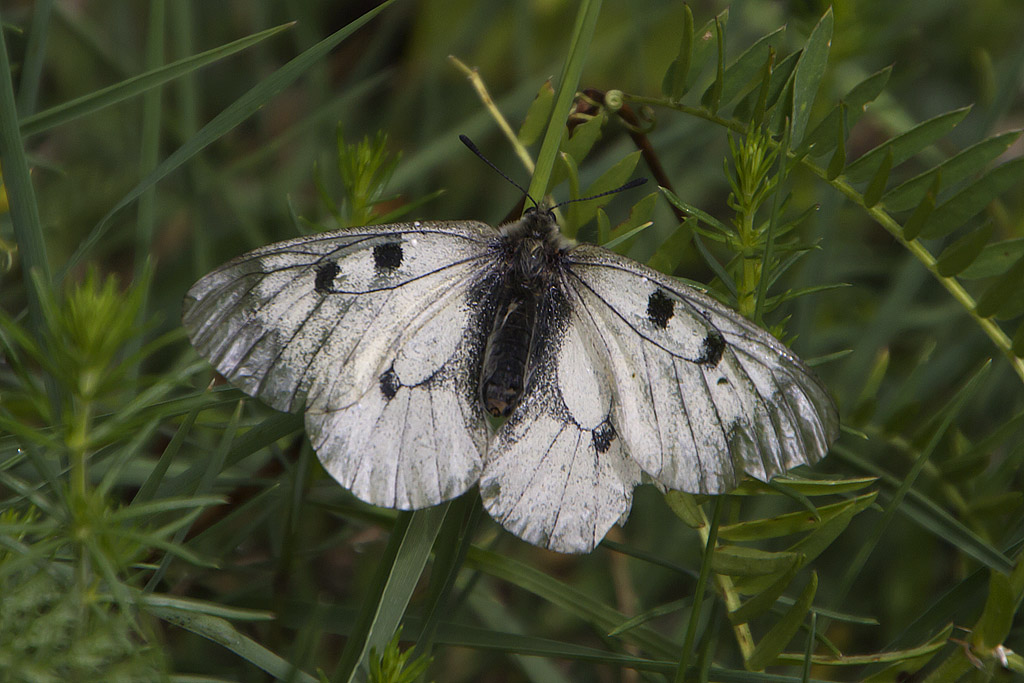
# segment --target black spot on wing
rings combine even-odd
[[[396,269],[401,265],[403,258],[403,250],[400,242],[385,242],[375,246],[373,250],[375,265],[378,272],[388,271],[392,271]]]
[[[667,296],[663,290],[659,288],[652,293],[649,297],[647,311],[649,320],[661,329],[667,328],[669,320],[674,316],[674,302]]]
[[[613,441],[617,436],[616,432],[607,420],[593,430],[592,435],[593,442],[597,453],[602,454],[607,452],[610,448]]]
[[[713,368],[717,366],[723,356],[725,345],[724,337],[716,330],[712,329],[707,335],[703,341],[702,348],[702,353],[696,362],[701,364],[708,365]]]
[[[379,379],[380,389],[386,400],[390,401],[397,393],[401,385],[393,367],[392,367],[380,375]]]
[[[334,281],[340,270],[336,262],[332,261],[327,261],[316,266],[315,291],[322,293],[327,293],[331,291],[333,287]]]

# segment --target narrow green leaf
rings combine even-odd
[[[592,197],[619,187],[626,183],[634,171],[642,153],[638,150],[627,155],[617,162],[598,177],[592,184],[582,191],[582,197]],[[569,224],[575,226],[574,233],[583,225],[590,221],[596,214],[597,210],[612,200],[615,195],[609,194],[589,201],[572,203],[568,205],[567,215]]]
[[[784,90],[792,85],[793,74],[801,53],[797,51],[788,55],[779,62],[771,65],[771,74],[767,91],[764,95],[764,113],[772,112]],[[747,120],[751,118],[757,123],[763,122],[765,116],[758,118],[757,113],[761,105],[761,92],[753,91],[740,101],[734,109],[733,116],[740,120]]]
[[[803,143],[798,149],[798,153],[808,152],[813,156],[821,156],[833,149],[838,131],[847,130],[855,124],[866,110],[867,105],[874,101],[884,88],[891,74],[891,65],[873,74],[850,90],[847,94],[806,137]]]
[[[758,83],[767,82],[770,78],[770,70],[765,69],[774,46],[780,42],[780,36],[786,27],[782,27],[758,39],[725,69],[722,75],[721,90],[719,94],[719,106],[726,106]],[[713,86],[708,88],[702,97],[702,104],[709,106],[713,97]]]
[[[1024,320],[1018,327],[1012,339],[1012,352],[1018,357],[1024,357]]]
[[[769,518],[742,522],[722,526],[719,532],[721,538],[731,541],[740,541],[761,540],[799,533],[815,529],[850,509],[855,514],[863,510],[873,503],[877,496],[877,492],[871,492],[849,500],[824,506],[817,508],[818,519],[804,511],[784,514]]]
[[[688,4],[683,5],[684,14],[678,54],[667,70],[663,79],[662,90],[663,94],[673,100],[679,100],[688,90],[687,78],[688,78],[693,48],[694,35],[693,14]]]
[[[694,31],[693,49],[691,53],[691,57],[687,88],[691,87],[696,83],[705,64],[714,53],[717,45],[717,34],[716,25],[720,25],[724,28],[728,25],[729,11],[727,8],[708,21],[700,28]]]
[[[597,244],[605,246],[610,242],[612,228],[610,219],[603,208],[599,208],[596,214],[597,232]]]
[[[582,0],[579,5],[566,59],[558,81],[552,113],[547,125],[538,155],[534,173],[528,188],[528,193],[539,201],[551,186],[550,182],[565,130],[565,123],[569,114],[579,83],[602,4],[600,0]]]
[[[736,609],[728,614],[730,622],[735,625],[748,623],[753,619],[770,610],[801,569],[802,565],[795,563],[781,574],[773,583],[744,602]]]
[[[656,250],[647,263],[650,267],[670,275],[677,269],[682,260],[688,246],[692,239],[694,227],[697,219],[691,216],[685,219],[676,229]]]
[[[538,139],[545,128],[550,117],[554,101],[554,91],[549,78],[541,87],[530,106],[518,132],[518,139],[525,146],[531,145]]]
[[[977,259],[964,271],[959,276],[965,279],[980,279],[992,277],[1006,272],[1017,259],[1024,255],[1024,238],[1016,238],[998,242],[985,246]]]
[[[643,197],[632,206],[628,218],[612,228],[609,233],[606,242],[597,242],[608,249],[612,248],[609,244],[622,246],[615,249],[621,253],[627,253],[631,247],[633,240],[625,235],[635,235],[638,227],[651,225],[659,194],[655,192]]]
[[[1024,257],[1020,257],[1015,264],[988,287],[976,304],[976,310],[979,316],[988,317],[995,315],[1003,304],[1012,298],[1020,298],[1024,287]]]
[[[975,625],[971,637],[972,642],[985,651],[991,650],[995,647],[1004,643],[1010,631],[1014,618],[1018,600],[1011,586],[1009,578],[1004,574],[990,570],[989,590],[981,617]]]
[[[699,505],[694,495],[686,492],[674,490],[671,490],[665,493],[664,499],[674,513],[689,527],[695,529],[699,529],[705,527],[705,520]]]
[[[943,113],[913,127],[909,130],[882,143],[859,157],[848,165],[845,174],[853,183],[863,182],[873,177],[891,148],[893,157],[892,166],[896,167],[947,134],[966,117],[971,107],[964,107]]]
[[[801,562],[801,554],[792,552],[771,552],[748,547],[727,545],[716,548],[712,557],[712,569],[715,573],[733,576],[763,576],[776,574],[786,570],[793,565]]]
[[[356,681],[364,677],[368,666],[367,658],[372,647],[382,652],[397,629],[428,558],[434,541],[448,511],[450,503],[410,512],[403,512],[399,514],[370,589],[363,596],[359,616],[343,652],[336,674],[331,680]]]
[[[970,232],[946,247],[939,256],[936,263],[937,270],[943,277],[951,277],[965,270],[976,260],[990,240],[993,230],[993,223],[987,223],[980,228]]]
[[[769,52],[761,68],[760,74],[757,79],[760,84],[756,91],[751,91],[757,93],[757,97],[751,121],[754,127],[759,128],[762,126],[768,106],[768,100],[771,84],[771,79],[776,53],[775,48],[769,48]],[[734,117],[737,115],[734,109]]]
[[[615,636],[620,634],[655,618],[676,612],[682,610],[692,603],[692,598],[684,598],[682,599],[659,605],[636,616],[624,622],[607,634],[609,636]]]
[[[877,477],[863,477],[846,479],[822,480],[803,479],[790,474],[772,479],[771,484],[778,488],[790,489],[805,496],[813,496],[830,495],[855,492],[873,484],[877,481]],[[778,495],[778,491],[768,487],[766,483],[748,477],[729,495],[752,495],[768,493],[774,495]]]
[[[949,234],[986,208],[991,202],[1003,193],[1020,188],[1024,181],[1024,157],[1019,157],[988,172],[957,193],[947,201],[939,205],[921,231],[921,236],[927,238],[937,238]]]
[[[6,31],[0,23],[0,158],[3,164],[2,173],[3,185],[7,196],[10,219],[18,249],[28,306],[30,329],[37,339],[44,339],[44,300],[52,293],[52,278],[33,185],[18,123],[15,96],[11,79],[12,72],[5,37]],[[52,414],[59,414],[60,402],[55,386],[50,396]],[[38,273],[38,278],[33,277],[33,273]],[[37,288],[37,282],[43,287]]]
[[[942,182],[942,177],[941,172],[935,175],[931,187],[921,202],[903,226],[903,235],[906,240],[912,240],[917,238],[930,218],[934,211],[937,195]]]
[[[197,133],[160,163],[158,167],[144,178],[101,218],[65,264],[60,273],[61,278],[79,263],[84,256],[96,245],[106,232],[114,215],[137,199],[145,190],[154,185],[189,160],[206,147],[261,109],[266,103],[325,57],[339,44],[389,6],[396,0],[386,0],[380,4],[308,49],[262,80],[213,118]]]
[[[128,99],[204,67],[255,45],[294,26],[295,22],[290,22],[245,37],[215,48],[148,71],[120,82],[92,92],[86,95],[53,107],[23,119],[21,123],[21,134],[27,137],[44,131]]]
[[[835,151],[829,162],[826,172],[826,176],[829,181],[833,180],[840,175],[845,167],[846,161],[845,138],[846,140],[846,126],[842,124],[845,108],[842,102],[839,106],[839,115],[837,118],[838,124],[835,128],[836,134],[836,140]]]
[[[1004,153],[1020,136],[1022,131],[1017,130],[996,135],[971,146],[933,168],[893,188],[883,196],[882,200],[890,211],[900,211],[912,209],[921,201],[932,182],[935,174],[941,172],[945,186],[952,186],[980,171],[990,162]]]
[[[873,207],[881,197],[885,189],[893,163],[893,154],[891,146],[886,152],[883,162],[879,166],[865,191],[863,198],[864,204],[867,208]]]
[[[575,127],[571,136],[565,130],[559,149],[560,153],[566,155],[571,158],[575,169],[585,159],[601,135],[602,121],[601,117],[595,117]],[[562,164],[556,164],[551,176],[551,181],[548,186],[547,191],[551,190],[565,180],[568,174],[568,169],[564,168]],[[531,193],[538,201],[542,200],[543,195],[535,195]],[[577,192],[572,196],[581,196]]]
[[[702,104],[712,113],[717,113],[720,105],[723,90],[724,72],[725,36],[725,28],[724,24],[716,19],[716,25],[717,63],[715,80],[702,98]]]
[[[175,607],[164,607],[142,603],[146,610],[167,622],[178,626],[210,640],[233,652],[246,661],[280,680],[296,681],[302,683],[318,683],[318,679],[298,669],[292,664],[239,631],[229,622],[221,618],[191,611],[182,610]]]
[[[795,603],[786,613],[758,643],[745,664],[750,671],[760,671],[772,663],[792,639],[799,629],[809,611],[815,595],[818,581],[816,573],[812,573],[811,577]]]
[[[791,123],[793,145],[798,147],[803,140],[814,102],[827,65],[833,30],[833,14],[831,6],[821,18],[810,35],[795,69],[793,85],[793,119]]]

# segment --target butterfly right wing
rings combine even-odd
[[[476,481],[487,440],[486,423],[475,386],[487,331],[475,317],[482,315],[480,282],[495,274],[490,246],[498,232],[482,222],[425,222],[339,230],[273,244],[239,257],[199,280],[186,295],[183,322],[194,345],[232,384],[280,410],[296,411],[305,403],[307,433],[327,471],[360,498],[374,504],[408,509],[422,507],[459,495]]]

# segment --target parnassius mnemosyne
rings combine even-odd
[[[736,486],[744,472],[762,480],[822,457],[838,433],[838,412],[822,383],[783,343],[709,295],[610,250],[564,239],[551,212],[535,208],[499,229],[477,221],[421,221],[335,230],[265,246],[234,259],[197,281],[185,298],[183,323],[195,348],[233,385],[280,411],[304,411],[307,434],[323,466],[340,483],[369,504],[415,510],[457,497],[478,482],[485,509],[506,529],[530,542],[559,552],[592,551],[614,523],[626,521],[642,471],[667,488],[697,493],[721,493]],[[508,418],[494,432],[485,413]]]

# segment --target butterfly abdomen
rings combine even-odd
[[[487,411],[497,417],[507,417],[516,406],[524,390],[536,318],[537,304],[535,293],[525,286],[518,284],[510,284],[498,302],[492,329],[487,341],[480,386],[481,399]]]

